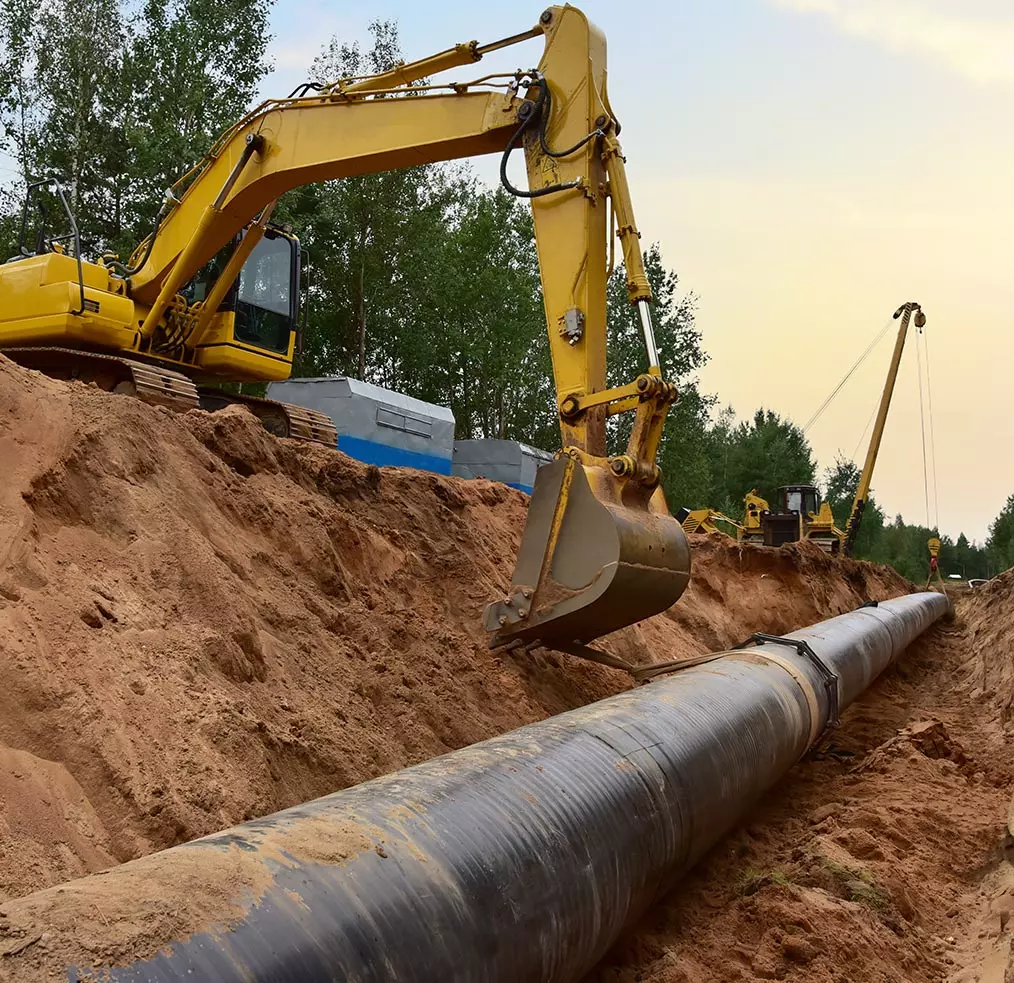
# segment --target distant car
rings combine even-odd
[[[988,579],[978,578],[973,578],[968,580],[968,586],[973,589],[978,588],[988,583]]]
[[[955,581],[959,581],[963,579],[960,574],[951,574],[947,576],[947,580]]]

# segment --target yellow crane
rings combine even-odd
[[[744,518],[742,524],[732,523],[736,530],[735,537],[740,541],[775,546],[807,539],[833,555],[852,556],[865,508],[893,394],[910,323],[912,319],[920,332],[926,323],[926,317],[918,303],[908,302],[897,309],[891,318],[901,320],[869,445],[845,531],[837,528],[829,502],[821,500],[819,489],[812,485],[789,485],[778,489],[779,501],[776,510],[754,488],[744,496]],[[708,509],[684,510],[684,529],[689,532],[722,533],[709,517],[726,518]],[[839,383],[831,397],[841,388]]]
[[[258,105],[221,136],[207,156],[171,190],[152,233],[125,263],[113,255],[85,261],[70,210],[70,234],[22,244],[22,256],[0,267],[0,351],[23,364],[181,408],[240,400],[288,434],[334,443],[329,421],[271,402],[196,388],[209,382],[284,379],[289,375],[294,351],[298,260],[296,241],[268,225],[274,205],[284,192],[308,183],[475,155],[500,153],[503,186],[531,202],[562,438],[559,458],[538,473],[510,592],[487,608],[485,620],[495,645],[543,644],[582,654],[586,642],[670,607],[689,583],[690,560],[686,537],[664,502],[656,453],[676,387],[662,379],[651,316],[651,303],[618,135],[620,127],[607,97],[605,38],[576,7],[546,8],[533,28],[488,44],[467,43],[371,77],[345,80]],[[625,266],[628,298],[638,311],[646,350],[645,370],[625,386],[606,387],[606,282],[618,237]],[[546,43],[538,68],[443,85],[414,84],[448,69],[473,64],[490,52],[539,36]],[[606,419],[627,412],[635,414],[626,452],[609,457],[606,451]],[[521,148],[527,163],[528,191],[513,187],[507,175],[508,157]]]
[[[842,539],[842,552],[846,557],[853,554],[867,500],[900,365],[910,322],[914,316],[914,323],[920,331],[926,325],[926,317],[918,303],[909,302],[899,306],[892,318],[901,320],[869,445],[850,513]]]

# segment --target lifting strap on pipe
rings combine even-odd
[[[794,647],[800,656],[806,656],[817,670],[823,681],[828,697],[829,711],[827,724],[817,740],[823,740],[828,731],[838,727],[840,723],[838,675],[823,661],[805,640],[759,633],[754,633],[735,649],[745,649],[752,645],[760,646],[767,643]]]
[[[617,669],[626,672],[639,682],[645,682],[660,675],[700,665],[721,658],[730,653],[726,652],[711,653],[687,659],[678,659],[644,665],[633,664],[594,647],[578,643],[568,644],[557,643],[553,646],[555,650]]]

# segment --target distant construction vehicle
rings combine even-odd
[[[821,500],[819,488],[810,484],[787,485],[778,489],[778,508],[773,509],[755,487],[744,497],[744,520],[740,523],[710,509],[685,510],[684,530],[690,532],[722,533],[715,520],[728,521],[736,530],[735,536],[739,541],[777,547],[789,543],[806,540],[834,555],[852,556],[866,505],[912,314],[916,327],[921,330],[927,322],[919,303],[909,302],[898,308],[892,317],[901,321],[870,441],[849,517],[844,531],[837,527],[829,502]]]
[[[740,536],[741,541],[773,546],[805,540],[812,542],[828,553],[838,554],[844,534],[837,528],[829,503],[822,501],[817,486],[800,484],[778,488],[778,509],[772,509],[767,501],[759,496],[757,489],[752,490],[744,498],[745,515]]]

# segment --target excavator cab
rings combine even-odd
[[[268,226],[243,264],[238,276],[228,289],[214,316],[211,329],[219,336],[217,340],[201,347],[221,346],[223,336],[230,338],[224,344],[259,349],[267,353],[287,354],[297,329],[300,270],[300,246],[298,238],[278,226]],[[181,292],[191,304],[205,302],[219,277],[225,272],[230,258],[243,241],[244,233],[238,236],[209,261]]]

